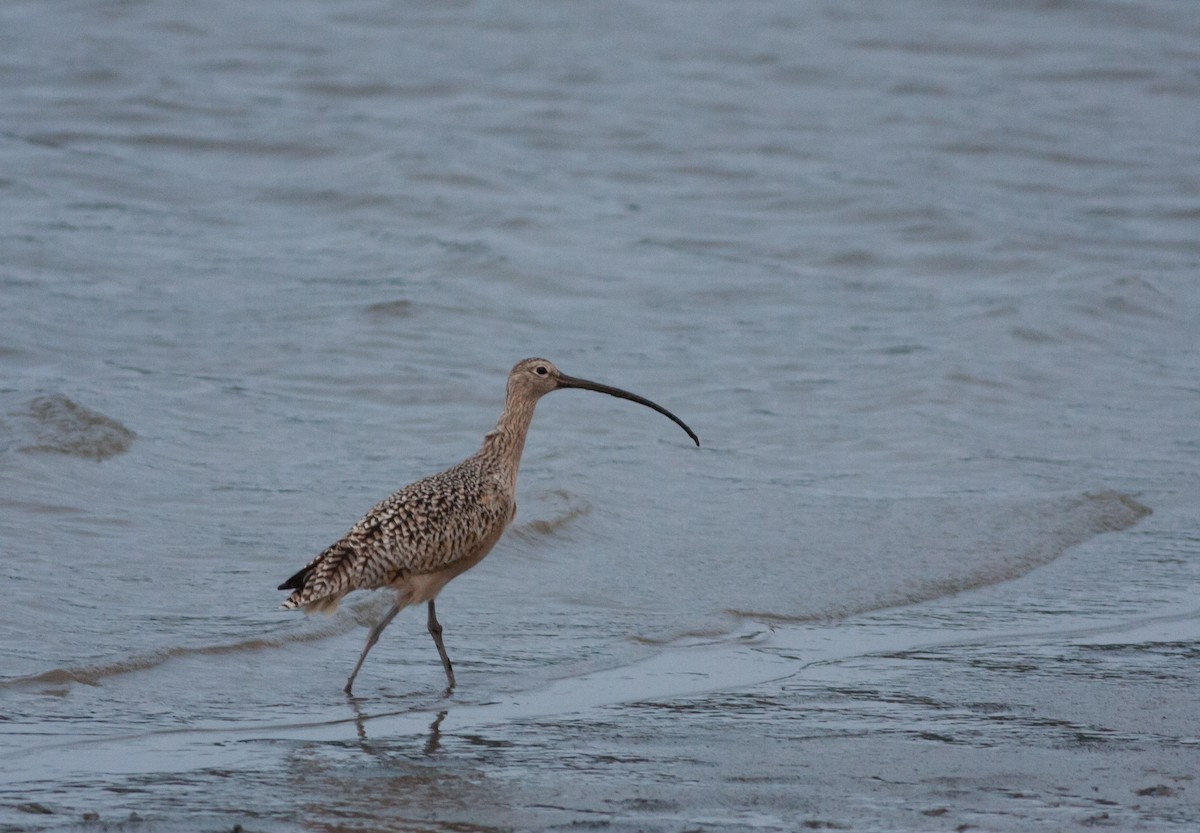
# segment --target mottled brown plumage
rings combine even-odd
[[[410,484],[376,505],[346,534],[278,588],[292,591],[282,607],[332,613],[344,595],[354,590],[393,587],[397,595],[395,604],[373,629],[344,690],[350,694],[356,674],[384,628],[405,605],[428,602],[428,627],[438,649],[451,689],[455,684],[453,670],[441,640],[441,627],[436,618],[434,599],[446,583],[480,561],[492,548],[514,516],[516,476],[535,405],[542,395],[561,388],[582,388],[628,399],[656,410],[678,423],[699,446],[698,438],[681,420],[659,405],[623,390],[564,375],[545,359],[529,358],[515,365],[508,378],[505,407],[495,428],[487,434],[479,451],[452,468]]]
[[[373,507],[347,534],[289,580],[281,589],[295,589],[282,606],[332,613],[343,595],[355,589],[373,589],[394,585],[401,589],[409,577],[444,571],[495,542],[512,517],[516,506],[508,490],[479,453],[448,470],[408,485]]]

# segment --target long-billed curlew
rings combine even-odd
[[[515,485],[520,459],[536,403],[545,393],[570,387],[595,391],[640,403],[672,419],[699,445],[698,437],[682,420],[656,403],[621,389],[566,375],[545,359],[532,358],[516,363],[508,377],[505,405],[495,428],[485,435],[481,449],[452,468],[408,485],[373,507],[342,539],[333,544],[277,589],[293,591],[281,607],[333,613],[344,595],[354,590],[390,587],[396,592],[396,602],[372,630],[344,689],[347,695],[370,649],[393,618],[407,605],[427,601],[429,630],[440,656],[451,690],[455,685],[454,674],[442,640],[442,628],[435,614],[435,597],[450,580],[478,563],[491,549],[515,515]]]

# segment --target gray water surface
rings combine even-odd
[[[374,829],[932,829],[1192,829],[1200,820],[1198,716],[1200,423],[1200,16],[1191,2],[1023,2],[759,3],[301,2],[3,4],[0,8],[0,570],[0,829]],[[527,355],[658,400],[698,431],[699,450],[668,420],[630,403],[574,391],[541,403],[521,467],[516,524],[485,562],[447,587],[438,604],[460,685],[450,699],[420,611],[401,615],[374,650],[348,702],[340,688],[387,595],[351,597],[333,619],[283,614],[275,587],[392,490],[469,455],[499,414],[507,369]]]

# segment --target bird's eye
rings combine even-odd
[[[540,365],[535,368],[535,373],[540,376],[545,376],[548,374],[548,370],[544,365]]]

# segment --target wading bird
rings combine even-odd
[[[325,550],[277,589],[291,591],[282,608],[333,613],[344,595],[359,589],[393,588],[397,600],[370,634],[344,689],[350,695],[357,672],[384,629],[405,606],[426,601],[428,609],[427,625],[440,656],[451,691],[455,685],[454,673],[442,640],[442,627],[436,618],[435,597],[449,581],[478,563],[493,547],[515,515],[515,484],[521,456],[536,403],[545,393],[568,388],[596,391],[642,404],[672,419],[699,446],[697,435],[678,417],[656,403],[625,390],[565,375],[546,359],[532,358],[516,363],[508,377],[505,405],[495,428],[485,435],[481,449],[452,468],[408,485],[373,507],[344,537]]]

